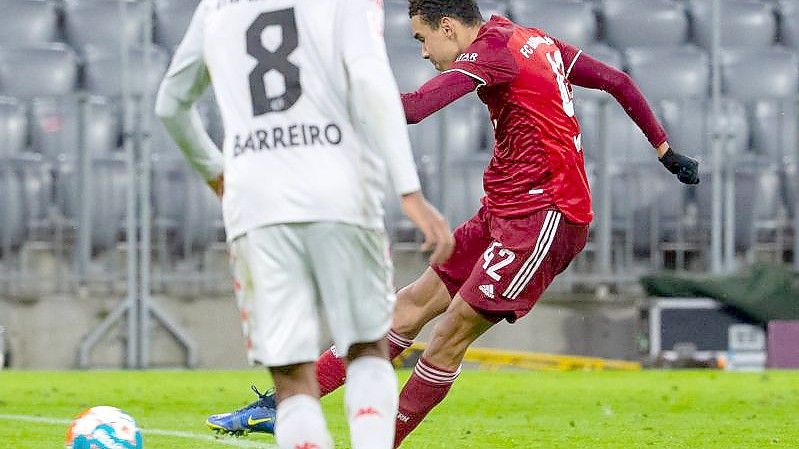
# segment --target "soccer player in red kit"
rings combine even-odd
[[[475,89],[489,110],[497,141],[484,177],[485,196],[478,214],[454,230],[455,252],[445,264],[431,266],[420,278],[399,292],[389,339],[392,358],[409,346],[427,322],[443,314],[434,329],[428,345],[400,395],[395,448],[446,395],[458,374],[467,347],[500,320],[513,322],[527,314],[547,288],[585,246],[593,214],[579,127],[573,102],[572,84],[607,91],[620,103],[650,141],[658,158],[682,183],[698,184],[698,162],[670,149],[666,133],[630,77],[538,29],[518,25],[505,18],[495,16],[485,23],[474,0],[410,0],[409,10],[414,37],[422,44],[422,55],[442,73],[415,92],[402,95],[407,121],[415,124]],[[344,363],[328,350],[316,364],[322,395],[343,384]],[[270,397],[263,395],[252,407],[265,407]]]

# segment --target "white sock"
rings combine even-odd
[[[310,448],[315,449],[333,449],[333,443],[326,424],[319,400],[309,395],[295,395],[283,400],[278,404],[275,429],[275,437],[280,449]]]
[[[347,368],[347,373],[345,401],[351,436],[352,449],[392,449],[395,435],[395,423],[398,404],[397,381],[396,375],[392,366],[387,360],[381,358],[368,356],[359,358],[350,363]]]

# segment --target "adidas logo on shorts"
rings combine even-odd
[[[491,299],[495,299],[494,290],[494,286],[491,284],[484,284],[486,285],[481,285],[479,286],[479,290],[487,297]]]

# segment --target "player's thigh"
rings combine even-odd
[[[455,243],[454,250],[450,258],[444,263],[430,266],[438,278],[445,286],[451,299],[455,296],[470,275],[474,265],[481,257],[492,241],[488,221],[489,214],[485,208],[481,208],[473,217],[456,228],[453,232]]]
[[[430,337],[430,341],[424,353],[425,360],[438,367],[450,370],[456,370],[460,364],[469,345],[494,325],[496,323],[489,320],[472,308],[460,295],[456,295],[447,310],[436,324]]]
[[[315,360],[320,349],[321,335],[320,313],[312,274],[308,267],[307,255],[302,241],[303,225],[284,224],[257,228],[235,242],[238,256],[248,267],[251,280],[245,301],[240,301],[240,310],[248,336],[248,348],[251,361],[268,366],[286,366]]]
[[[392,330],[407,338],[415,338],[424,326],[430,321],[445,311],[451,302],[451,297],[447,287],[432,268],[427,268],[423,274],[415,281],[400,290],[397,294],[397,300],[392,321]]]
[[[568,223],[561,213],[555,210],[545,210],[520,219],[494,219],[493,224],[497,237],[490,250],[485,253],[483,263],[478,263],[460,292],[465,301],[484,316],[495,321],[506,319],[512,322],[528,313],[557,275],[562,272],[586,244],[588,226]]]
[[[306,239],[312,269],[336,348],[345,354],[353,343],[367,343],[382,340],[390,327],[395,298],[393,283],[393,268],[389,253],[388,242],[385,232],[341,223],[324,222],[311,224]]]

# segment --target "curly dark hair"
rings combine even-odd
[[[409,0],[409,16],[412,17],[418,15],[429,25],[434,29],[438,28],[440,21],[443,17],[450,17],[455,18],[462,22],[464,25],[471,26],[479,25],[483,20],[480,10],[475,0]]]

